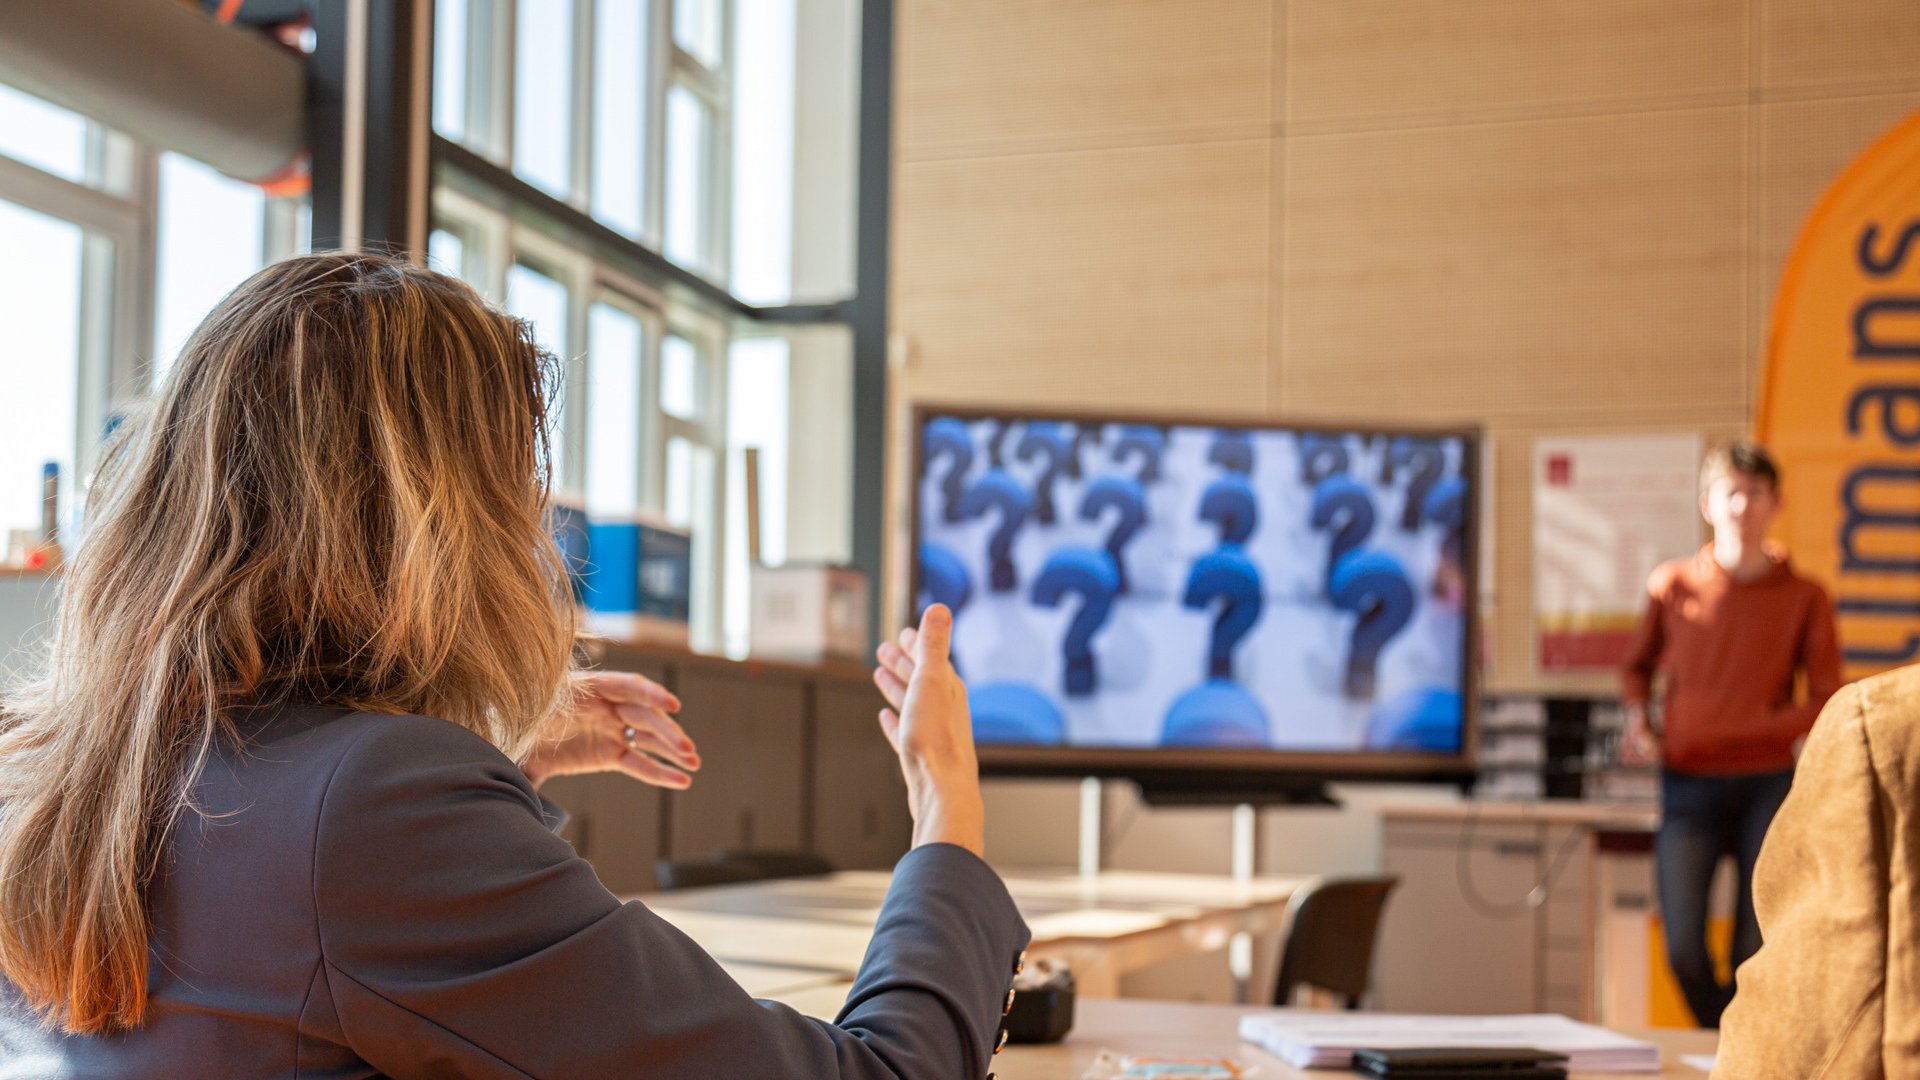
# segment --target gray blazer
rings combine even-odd
[[[860,974],[835,1025],[750,997],[697,944],[637,902],[619,903],[561,838],[522,771],[479,736],[444,720],[297,707],[255,715],[245,751],[214,760],[195,793],[202,812],[182,818],[152,895],[151,1017],[136,1031],[111,1037],[65,1037],[45,1032],[0,979],[0,1078],[553,1078],[977,1078],[986,1075],[1026,927],[994,871],[955,845],[924,845],[901,859]]]

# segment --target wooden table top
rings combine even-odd
[[[642,895],[639,899],[723,961],[798,966],[852,975],[861,961],[891,879],[885,872],[843,872],[823,877],[785,879]],[[1039,948],[1077,943],[1111,944],[1223,912],[1284,905],[1306,878],[1265,877],[1241,883],[1227,876],[1109,871],[1087,879],[1073,872],[1027,872],[1002,875]]]
[[[1243,883],[1227,876],[1136,872],[1105,872],[1089,878],[1070,872],[1010,872],[1002,875],[1010,894],[1037,936],[1052,938],[1082,937],[1103,938],[1129,933],[1138,919],[1112,918],[1117,915],[1149,916],[1153,922],[1186,919],[1217,911],[1284,904],[1308,877],[1259,877]],[[638,899],[659,912],[694,912],[873,927],[892,877],[886,872],[851,871],[819,877],[783,879],[640,895]]]
[[[1257,1067],[1252,1080],[1298,1080],[1356,1076],[1349,1070],[1299,1070],[1237,1037],[1239,1017],[1252,1010],[1242,1006],[1120,999],[1078,1001],[1073,1031],[1062,1043],[1042,1046],[1008,1046],[996,1060],[994,1071],[1001,1080],[1077,1080],[1103,1050],[1125,1053],[1181,1056],[1226,1057],[1243,1069]],[[1713,1054],[1718,1036],[1710,1031],[1635,1030],[1626,1033],[1655,1043],[1663,1049],[1663,1068],[1658,1074],[1572,1073],[1569,1080],[1624,1080],[1631,1077],[1656,1077],[1660,1080],[1704,1080],[1706,1073],[1681,1062],[1680,1055]],[[819,987],[778,996],[779,1000],[807,1014],[831,1020],[845,999],[846,987]]]

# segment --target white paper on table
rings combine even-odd
[[[1658,1072],[1660,1055],[1656,1045],[1557,1015],[1453,1016],[1339,1013],[1304,1010],[1274,1010],[1242,1016],[1239,1035],[1302,1069],[1347,1067],[1357,1049],[1472,1047],[1530,1048],[1567,1054],[1572,1069],[1589,1071]]]
[[[1704,1072],[1711,1072],[1715,1063],[1715,1055],[1685,1055],[1681,1057],[1682,1063]]]

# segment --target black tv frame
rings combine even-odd
[[[921,492],[925,466],[924,426],[933,418],[950,417],[965,421],[1059,422],[1075,424],[1176,426],[1361,436],[1365,438],[1456,438],[1462,442],[1461,474],[1468,485],[1461,546],[1464,627],[1461,653],[1463,718],[1461,749],[1457,755],[1357,751],[1323,752],[1281,750],[1117,748],[975,744],[983,777],[1094,777],[1131,780],[1139,784],[1144,799],[1154,804],[1335,804],[1325,790],[1326,783],[1435,783],[1471,788],[1477,770],[1479,683],[1479,575],[1482,429],[1476,425],[1424,425],[1191,414],[1054,409],[922,401],[911,407],[910,577],[902,625],[911,621],[920,594]]]

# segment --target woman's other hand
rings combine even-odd
[[[984,848],[984,816],[966,690],[948,656],[953,614],[944,605],[929,606],[918,630],[904,629],[896,641],[882,644],[876,653],[880,664],[873,677],[890,706],[879,713],[883,732],[898,753],[908,788],[910,809],[914,822],[913,846],[936,842],[954,843],[980,856]]]
[[[536,786],[554,776],[618,770],[647,784],[682,790],[691,784],[690,773],[699,769],[700,760],[694,744],[670,715],[682,707],[677,697],[644,676],[628,672],[595,671],[576,674],[572,708],[548,724],[549,736],[522,762],[522,769]]]

